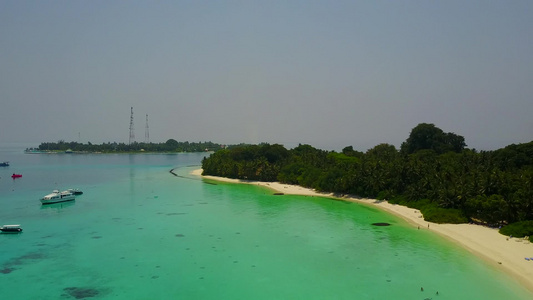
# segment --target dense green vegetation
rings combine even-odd
[[[232,178],[267,181],[277,181],[312,188],[319,191],[381,199],[419,209],[426,220],[441,223],[453,223],[474,222],[494,226],[498,226],[523,221],[533,220],[533,142],[510,146],[494,151],[475,151],[467,148],[463,137],[452,133],[446,133],[432,124],[423,123],[413,128],[408,138],[401,146],[400,151],[390,144],[380,144],[364,153],[356,151],[350,146],[343,149],[341,153],[317,149],[309,145],[301,145],[289,151],[280,145],[265,144],[236,147],[219,151],[204,159],[202,165],[205,174]]]
[[[118,152],[139,152],[143,151],[150,152],[191,152],[214,151],[221,149],[222,145],[210,142],[179,142],[173,139],[169,139],[164,143],[141,143],[135,142],[130,144],[118,143],[113,143],[93,144],[89,142],[86,144],[75,142],[68,142],[62,141],[41,143],[37,150],[42,151],[65,151],[70,150],[76,152],[101,152],[105,153]]]
[[[517,237],[529,237],[529,241],[533,241],[533,220],[528,220],[530,221],[523,221],[511,224],[502,228],[500,231],[501,234]]]

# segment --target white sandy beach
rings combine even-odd
[[[528,289],[533,292],[533,260],[529,261],[524,258],[533,258],[533,244],[522,239],[510,238],[500,234],[497,229],[471,224],[442,224],[430,223],[424,220],[420,212],[414,209],[403,206],[391,204],[385,201],[379,201],[372,199],[365,199],[346,197],[335,197],[331,194],[319,193],[313,190],[294,185],[282,184],[278,182],[264,182],[240,180],[211,176],[202,176],[203,178],[226,182],[250,184],[268,187],[276,192],[287,194],[329,197],[366,204],[378,207],[403,218],[421,230],[430,230],[443,236],[455,242],[494,265],[494,267],[506,272],[518,280]],[[202,169],[192,171],[192,175],[201,176]]]

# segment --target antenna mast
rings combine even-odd
[[[148,118],[148,114],[146,114],[146,121],[145,136],[145,143],[149,144],[149,133]]]
[[[136,140],[135,139],[134,129],[133,114],[133,107],[131,107],[130,125],[129,143],[131,146],[132,141]]]

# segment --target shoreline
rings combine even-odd
[[[214,151],[194,151],[190,152],[184,151],[180,152],[172,151],[109,151],[105,152],[99,151],[73,151],[69,152],[60,150],[50,150],[26,151],[25,149],[24,154],[162,154],[166,155],[171,154],[197,153],[211,153]]]
[[[425,221],[418,210],[374,199],[358,198],[346,196],[340,197],[330,193],[320,193],[308,188],[276,182],[264,182],[233,179],[214,176],[202,175],[202,169],[191,171],[191,175],[200,176],[206,179],[223,182],[257,185],[268,188],[278,193],[298,195],[324,197],[365,204],[378,208],[402,218],[412,225],[424,230],[431,230],[464,248],[486,261],[489,265],[510,275],[528,290],[533,293],[533,261],[529,261],[524,258],[533,258],[533,244],[521,238],[510,238],[499,233],[497,229],[474,224],[438,224]]]

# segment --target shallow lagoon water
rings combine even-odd
[[[97,155],[67,154],[25,154],[17,147],[2,147],[0,160],[9,160],[12,166],[0,170],[0,224],[23,224],[23,234],[0,234],[0,281],[3,299],[425,299],[531,299],[531,294],[506,275],[465,250],[425,229],[418,230],[401,219],[368,206],[317,197],[275,195],[267,189],[254,186],[204,181],[189,175],[190,170],[198,168],[204,153],[178,154]],[[38,199],[52,189],[81,188],[85,193],[70,203],[41,206]],[[13,180],[9,177],[14,172],[23,174],[22,178]],[[392,226],[372,226],[377,222],[387,222]],[[168,173],[173,168],[179,176]]]

